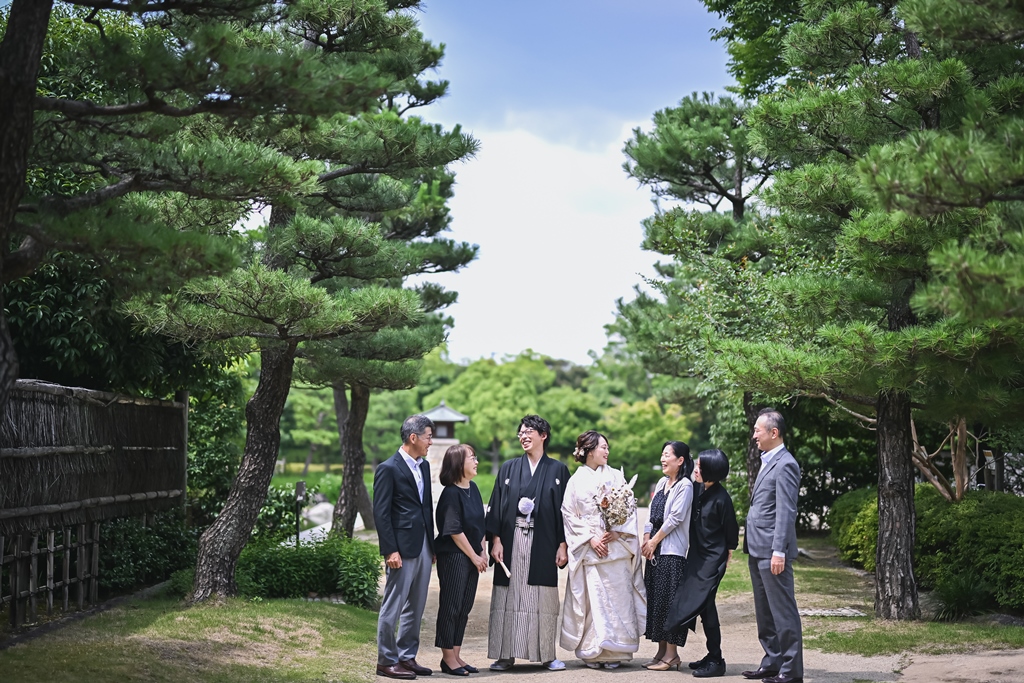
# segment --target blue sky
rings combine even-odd
[[[457,321],[449,339],[450,356],[456,360],[509,355],[528,349],[585,364],[588,350],[600,351],[605,341],[603,326],[612,321],[617,297],[632,298],[632,287],[650,274],[657,255],[641,251],[641,220],[652,213],[651,194],[625,175],[621,150],[633,127],[647,127],[653,113],[695,90],[722,93],[729,82],[724,47],[710,40],[709,30],[719,23],[697,0],[567,0],[496,2],[489,0],[431,0],[419,18],[426,38],[446,45],[446,59],[438,74],[451,82],[449,97],[419,112],[425,119],[451,126],[457,123],[480,140],[481,152],[473,159],[455,166],[458,184],[452,204],[452,237],[480,245],[480,258],[459,274],[434,279],[459,292],[459,302],[449,310]]]

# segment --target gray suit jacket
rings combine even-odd
[[[800,479],[800,468],[792,454],[783,447],[760,471],[755,483],[747,516],[744,539],[744,551],[754,558],[770,558],[776,550],[784,554],[788,560],[794,560],[797,556],[796,518]]]

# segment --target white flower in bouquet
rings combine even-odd
[[[614,526],[622,525],[636,509],[636,500],[632,490],[637,478],[636,474],[630,481],[619,486],[610,487],[606,485],[602,485],[602,490],[595,497],[606,530],[610,530]]]

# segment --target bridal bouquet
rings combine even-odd
[[[610,531],[612,527],[623,524],[636,509],[636,501],[632,488],[638,478],[636,474],[630,481],[619,486],[611,487],[603,484],[601,490],[594,498],[600,512],[606,530]]]

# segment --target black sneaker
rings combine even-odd
[[[704,666],[693,671],[692,675],[699,678],[716,677],[724,676],[726,672],[726,664],[724,659],[715,661],[711,660],[706,662]]]
[[[704,667],[711,659],[711,655],[707,654],[702,659],[688,663],[688,668],[692,670],[696,670]]]

